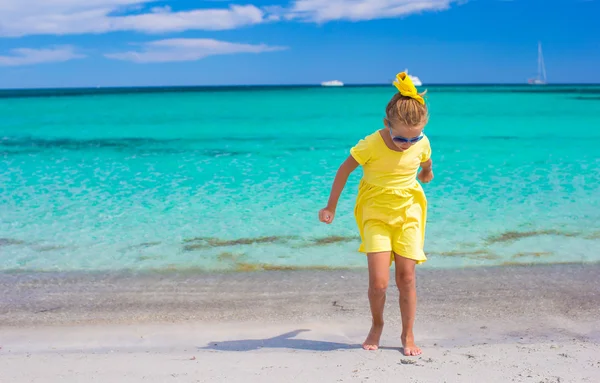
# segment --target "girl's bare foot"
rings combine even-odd
[[[379,325],[373,324],[367,337],[365,341],[362,345],[363,349],[368,350],[377,350],[379,346],[380,338],[382,334],[383,328],[383,324]]]
[[[421,355],[422,352],[420,348],[416,346],[415,342],[414,341],[414,336],[413,334],[410,334],[406,335],[402,335],[401,339],[402,341],[403,348],[403,352],[405,356],[414,356]]]

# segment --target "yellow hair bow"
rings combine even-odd
[[[396,79],[393,84],[398,90],[402,96],[410,97],[416,100],[424,106],[425,102],[422,96],[418,94],[418,92],[415,86],[410,78],[405,71],[397,74]]]

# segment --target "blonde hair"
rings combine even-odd
[[[396,93],[389,102],[386,108],[386,117],[388,120],[397,121],[407,126],[412,127],[418,126],[428,122],[429,116],[427,106],[422,104],[418,101],[410,97],[401,95],[400,93]],[[418,94],[421,96],[425,95],[426,91]]]

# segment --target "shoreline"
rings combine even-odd
[[[13,327],[90,324],[169,323],[192,321],[274,321],[294,319],[329,318],[368,318],[367,283],[366,269],[308,270],[208,273],[0,273],[0,288],[5,292],[0,298],[0,324]],[[519,313],[526,316],[537,316],[541,314],[572,316],[576,314],[582,319],[600,316],[600,264],[552,264],[548,265],[479,267],[460,269],[417,269],[418,309],[417,316],[440,318],[464,318],[460,312],[475,312],[481,319],[494,318],[504,313]],[[398,293],[391,274],[386,312],[394,308]]]
[[[458,383],[484,380],[488,383],[580,383],[600,381],[600,328],[600,265],[541,265],[445,270],[421,270],[417,272],[418,301],[415,335],[424,352],[420,357],[405,357],[400,351],[400,324],[397,289],[390,283],[386,305],[386,324],[378,351],[363,351],[360,346],[371,324],[366,293],[367,271],[279,271],[197,275],[100,275],[90,276],[12,275],[0,274],[0,371],[3,381],[65,383],[91,381],[146,383],[181,382],[311,382],[396,382],[399,376],[411,383]]]
[[[212,269],[194,266],[177,268],[172,267],[162,268],[119,269],[115,270],[105,269],[91,270],[83,269],[60,271],[50,269],[42,270],[16,269],[0,269],[0,282],[10,279],[24,278],[55,279],[88,279],[92,280],[105,277],[137,278],[151,276],[171,277],[194,276],[219,276],[254,273],[272,273],[289,272],[293,273],[306,272],[336,272],[340,271],[353,272],[367,272],[366,262],[356,266],[341,267],[335,266],[315,265],[301,266],[264,263],[247,264],[252,267],[229,269]],[[458,270],[462,271],[478,269],[491,269],[511,267],[517,268],[556,267],[565,266],[600,267],[600,260],[586,261],[545,262],[535,261],[518,262],[508,261],[496,264],[441,266],[417,265],[418,272],[441,271],[451,272]]]

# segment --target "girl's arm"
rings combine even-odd
[[[433,179],[432,162],[431,158],[426,161],[420,164],[421,168],[421,170],[418,175],[419,180],[424,183],[428,183],[432,181]]]
[[[330,223],[332,222],[335,214],[335,212],[339,198],[346,184],[349,175],[357,168],[359,164],[352,156],[348,156],[348,158],[342,163],[337,172],[331,190],[328,202],[326,207],[319,211],[319,218],[321,222]]]

